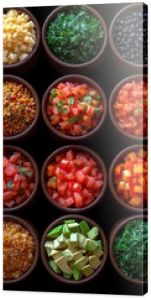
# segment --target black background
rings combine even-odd
[[[39,260],[37,266],[32,274],[25,280],[19,283],[8,286],[4,286],[4,290],[37,291],[62,292],[91,293],[112,294],[123,294],[140,295],[146,292],[146,288],[134,284],[130,284],[119,276],[111,265],[109,257],[104,269],[96,279],[84,285],[73,286],[67,285],[59,282],[49,275],[45,269],[39,255]],[[97,152],[103,159],[107,169],[108,169],[114,157],[123,149],[131,145],[139,143],[134,140],[127,138],[116,131],[107,115],[104,125],[93,139],[80,144],[85,145]],[[122,70],[119,65],[115,63],[113,54],[108,45],[105,51],[104,61],[100,63],[96,69],[87,73],[83,73],[96,81],[103,88],[108,99],[113,88],[121,79],[136,73],[132,69],[126,70],[123,66]],[[112,228],[119,219],[127,217],[133,214],[118,205],[111,194],[108,187],[103,198],[97,206],[84,215],[86,215],[96,221],[103,229],[109,242],[109,235]],[[36,227],[40,242],[43,233],[47,226],[54,220],[63,215],[62,211],[55,208],[48,202],[44,195],[39,185],[39,192],[34,204],[25,211],[18,212],[17,215],[30,221]],[[49,134],[45,126],[41,115],[38,129],[36,135],[30,140],[23,143],[13,143],[29,151],[38,163],[40,171],[44,161],[52,151],[66,144],[53,139]],[[48,63],[42,50],[41,55],[35,67],[30,72],[19,75],[31,83],[36,90],[39,96],[40,102],[45,91],[49,84],[62,75],[54,71]],[[108,28],[114,15],[127,4],[107,4],[105,5],[93,5],[101,14],[106,22]],[[29,9],[36,17],[41,27],[46,17],[55,7],[34,7]]]

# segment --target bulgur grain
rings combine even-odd
[[[3,247],[3,251],[4,273],[4,280],[10,280],[17,279],[26,273],[31,267],[33,263],[35,255],[35,251],[36,247],[34,239],[28,230],[27,230],[21,225],[15,222],[10,220],[7,221],[4,221],[3,238],[4,242]]]
[[[26,130],[32,123],[35,117],[36,113],[36,103],[31,92],[27,87],[20,83],[9,81],[5,81],[3,87],[3,114],[4,132],[4,136],[8,137],[9,136],[14,136]]]

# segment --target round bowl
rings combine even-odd
[[[110,190],[113,196],[117,202],[119,204],[124,208],[125,208],[131,212],[140,213],[148,211],[146,207],[143,208],[139,207],[141,208],[131,206],[123,200],[120,197],[116,191],[116,189],[114,183],[114,178],[113,173],[114,169],[117,164],[118,163],[123,160],[124,157],[131,151],[136,151],[143,147],[143,148],[147,150],[147,147],[142,145],[133,145],[123,150],[119,153],[118,154],[113,160],[110,167],[109,172],[109,182]]]
[[[35,185],[33,190],[30,196],[22,203],[14,207],[10,208],[4,208],[4,213],[9,213],[16,212],[27,207],[31,204],[31,202],[35,199],[38,188],[39,180],[39,172],[37,164],[31,155],[26,151],[19,147],[14,146],[10,146],[6,145],[5,147],[4,145],[4,154],[7,153],[11,153],[13,151],[18,151],[22,153],[32,164],[34,170],[35,176]]]
[[[147,68],[147,64],[136,64],[132,62],[125,59],[119,52],[116,47],[114,43],[113,32],[114,27],[117,19],[118,18],[122,15],[128,14],[127,13],[128,11],[132,12],[136,10],[136,9],[139,10],[141,9],[143,12],[144,7],[143,3],[138,3],[136,4],[131,4],[127,5],[118,12],[114,17],[110,25],[109,32],[109,40],[110,46],[118,63],[119,64],[123,67],[129,70],[129,69],[131,70],[132,68],[136,70],[136,72],[139,71],[143,71],[143,68]]]
[[[110,96],[109,101],[109,112],[110,118],[116,129],[125,136],[131,139],[138,141],[142,141],[142,139],[146,140],[147,138],[147,136],[138,137],[128,133],[120,128],[115,117],[113,106],[113,105],[120,90],[123,85],[130,82],[134,80],[137,82],[141,80],[146,80],[146,82],[148,82],[147,75],[142,74],[136,74],[125,78],[118,83],[113,89]]]
[[[103,90],[102,89],[95,81],[87,77],[80,75],[72,74],[74,75],[67,75],[60,78],[54,81],[47,89],[43,97],[42,104],[42,112],[44,121],[48,128],[50,133],[54,135],[63,140],[73,141],[77,141],[81,140],[86,139],[92,136],[100,129],[104,122],[107,112],[107,100]],[[102,97],[103,104],[104,108],[104,111],[99,121],[95,127],[84,135],[78,136],[72,136],[66,135],[61,132],[54,127],[50,122],[47,115],[46,108],[50,91],[52,89],[56,87],[60,82],[69,82],[76,83],[74,82],[81,84],[81,83],[85,83],[89,85],[93,88],[97,90]]]
[[[106,238],[104,233],[101,227],[96,223],[92,220],[84,216],[72,214],[73,215],[66,215],[62,217],[59,218],[50,224],[45,231],[42,237],[41,246],[41,255],[43,263],[48,273],[60,282],[71,285],[77,285],[87,283],[92,280],[96,278],[96,277],[104,268],[105,263],[107,259],[108,253],[108,247]],[[99,227],[100,236],[101,236],[103,242],[104,248],[104,255],[102,263],[96,271],[90,276],[81,280],[77,281],[66,279],[62,276],[59,275],[52,271],[48,264],[46,253],[44,247],[44,243],[46,239],[47,234],[51,229],[57,225],[61,224],[65,219],[73,219],[71,218],[81,221],[79,220],[84,220],[89,224],[92,226],[96,226]]]
[[[104,20],[100,14],[93,8],[91,6],[85,5],[84,4],[84,8],[91,14],[89,15],[93,15],[99,19],[104,30],[104,40],[101,48],[98,54],[92,59],[86,62],[78,64],[72,64],[61,61],[57,56],[53,54],[48,45],[46,39],[46,34],[48,26],[56,17],[57,15],[63,11],[71,10],[70,9],[74,7],[70,5],[68,6],[60,6],[53,10],[48,16],[45,21],[43,25],[42,32],[42,43],[48,59],[54,68],[60,72],[65,72],[72,73],[74,69],[75,74],[80,72],[78,71],[82,71],[90,68],[93,64],[97,65],[97,64],[102,58],[102,56],[106,47],[108,38],[107,35],[107,27]]]
[[[69,145],[60,148],[53,152],[45,161],[42,168],[41,178],[41,182],[44,194],[45,194],[45,196],[51,204],[65,212],[72,213],[80,213],[84,211],[86,211],[95,206],[102,198],[106,189],[107,183],[107,173],[103,160],[93,151],[87,147],[78,145]],[[92,156],[92,158],[96,161],[98,165],[101,169],[104,175],[104,184],[98,196],[93,202],[86,206],[81,208],[66,208],[60,205],[55,201],[53,200],[51,196],[48,192],[46,186],[46,168],[49,162],[53,160],[57,154],[61,153],[70,149],[85,152]]]
[[[32,265],[30,269],[20,277],[18,279],[8,280],[4,280],[4,285],[16,284],[17,283],[27,278],[34,270],[37,264],[39,255],[39,243],[38,239],[37,234],[33,226],[34,225],[32,225],[26,221],[16,216],[11,215],[7,214],[5,215],[4,216],[4,220],[12,221],[17,223],[21,225],[30,232],[30,233],[33,237],[35,241],[35,247],[36,245],[35,253],[35,257]]]
[[[7,142],[14,142],[23,140],[23,141],[32,136],[33,135],[36,128],[38,124],[38,121],[40,112],[40,108],[39,99],[37,94],[35,90],[27,81],[20,77],[14,75],[6,74],[8,75],[4,75],[4,82],[7,81],[15,82],[23,85],[31,92],[35,101],[37,109],[36,112],[35,117],[33,121],[27,129],[20,133],[16,135],[12,136],[4,136],[4,141]]]
[[[130,278],[124,274],[118,266],[117,262],[116,262],[113,250],[113,244],[115,239],[118,234],[127,223],[132,220],[141,219],[147,220],[147,216],[139,215],[135,216],[129,217],[125,219],[121,219],[113,228],[110,234],[109,246],[109,250],[110,258],[112,264],[116,271],[119,275],[120,276],[124,279],[131,284],[141,285],[143,284],[147,284],[147,282],[146,281],[142,281],[135,279]]]
[[[36,63],[39,53],[40,49],[41,37],[41,32],[40,27],[35,17],[34,16],[28,9],[19,7],[18,9],[16,6],[15,10],[21,11],[22,12],[28,15],[35,25],[35,29],[37,34],[37,40],[35,45],[33,48],[33,49],[25,59],[19,62],[12,64],[4,64],[4,73],[20,72],[24,72],[32,68],[35,63]],[[4,9],[4,13],[11,9],[14,9],[14,8],[9,7],[11,8],[6,8]]]

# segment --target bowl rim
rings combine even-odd
[[[4,153],[2,154],[5,154],[5,151],[16,151],[20,152],[24,156],[29,159],[29,160],[32,164],[34,170],[35,176],[35,181],[34,188],[30,196],[22,203],[16,206],[11,208],[10,208],[3,207],[4,213],[10,213],[18,211],[21,209],[26,208],[24,207],[28,206],[35,196],[37,192],[39,183],[39,171],[38,166],[34,158],[25,150],[17,146],[9,145],[4,145]]]
[[[147,74],[143,74],[144,73],[140,74],[135,74],[128,76],[124,78],[115,85],[111,92],[109,99],[109,112],[110,118],[113,124],[117,130],[125,136],[131,139],[138,141],[147,140],[148,138],[147,134],[145,137],[144,135],[139,137],[137,136],[135,136],[121,129],[118,124],[115,118],[115,113],[114,115],[113,107],[112,106],[116,99],[115,98],[115,97],[118,93],[120,89],[125,83],[130,82],[134,80],[138,81],[139,79],[146,80],[147,84],[148,82],[148,78]]]
[[[132,62],[125,59],[119,52],[115,46],[113,36],[113,29],[116,21],[118,17],[130,9],[135,7],[139,7],[142,6],[142,9],[147,6],[142,2],[142,3],[137,2],[139,3],[132,3],[125,6],[119,11],[117,12],[111,22],[109,29],[109,43],[112,50],[116,57],[123,63],[130,67],[134,67],[138,69],[142,69],[143,71],[143,68],[147,68],[148,64],[136,64]]]
[[[147,281],[143,281],[136,279],[132,279],[125,275],[122,271],[118,266],[117,261],[116,263],[115,257],[113,251],[113,245],[115,238],[123,227],[129,222],[133,220],[140,219],[146,220],[148,221],[147,215],[141,214],[143,215],[139,215],[131,216],[126,218],[122,218],[117,222],[116,223],[112,229],[110,233],[109,240],[109,254],[111,262],[116,271],[122,278],[126,280],[130,283],[132,283],[138,285],[147,284]]]
[[[28,15],[33,22],[35,26],[36,36],[36,43],[33,48],[32,50],[24,60],[23,58],[23,60],[13,64],[3,64],[4,68],[4,70],[9,72],[10,71],[13,69],[17,69],[22,66],[23,66],[31,60],[37,52],[40,46],[41,38],[41,32],[39,24],[37,20],[33,14],[32,15],[31,11],[26,8],[22,7],[6,7],[8,8],[3,8],[3,14],[6,11],[13,9],[23,12]]]
[[[115,166],[123,156],[125,156],[128,152],[137,150],[141,148],[145,149],[147,152],[147,146],[142,144],[135,144],[137,145],[132,145],[123,149],[116,155],[112,161],[112,162],[109,169],[109,185],[110,191],[112,195],[118,204],[122,206],[124,208],[132,212],[138,213],[147,212],[148,208],[146,207],[138,208],[131,206],[123,200],[120,197],[117,193],[115,189],[115,187],[113,181],[113,171]]]
[[[33,225],[29,222],[24,219],[21,218],[17,216],[8,214],[4,214],[3,219],[6,220],[10,220],[14,222],[18,223],[24,227],[30,233],[34,239],[35,243],[35,257],[33,263],[28,271],[25,273],[20,277],[18,279],[6,280],[3,281],[4,285],[8,285],[17,283],[23,280],[33,272],[37,264],[39,256],[39,243],[37,233]]]
[[[101,86],[92,79],[88,77],[78,74],[68,74],[57,79],[50,84],[46,90],[43,96],[42,101],[42,113],[44,121],[50,132],[54,133],[57,137],[70,141],[77,141],[86,139],[92,136],[100,129],[104,122],[107,114],[107,98]],[[104,111],[95,127],[85,134],[80,136],[73,136],[67,135],[63,133],[58,130],[49,122],[46,110],[46,106],[48,101],[48,96],[51,90],[61,82],[71,81],[72,82],[76,82],[76,80],[80,83],[86,83],[91,86],[98,91],[98,92],[102,97],[102,102],[104,107]]]
[[[71,214],[84,212],[94,207],[98,202],[102,200],[107,186],[107,171],[104,162],[100,156],[92,150],[85,146],[77,145],[68,145],[59,148],[51,153],[46,159],[42,167],[41,178],[41,183],[43,191],[44,194],[48,201],[57,208],[61,210],[66,213],[71,213]],[[47,191],[45,181],[45,171],[47,166],[50,161],[54,159],[55,156],[59,153],[65,152],[66,151],[71,149],[73,149],[77,151],[81,151],[85,153],[86,152],[87,153],[94,158],[95,162],[96,160],[98,164],[101,169],[104,176],[104,183],[102,188],[99,194],[95,200],[93,202],[86,206],[81,208],[66,208],[60,205],[55,201],[52,198]]]
[[[64,5],[66,6],[61,5],[54,9],[47,17],[43,24],[42,31],[42,40],[43,46],[49,58],[53,60],[56,63],[62,66],[62,67],[66,67],[71,68],[77,70],[82,67],[86,67],[89,65],[91,65],[101,57],[107,45],[108,37],[107,25],[106,24],[103,18],[94,8],[89,5]],[[88,61],[83,63],[75,64],[68,63],[64,62],[60,59],[54,54],[53,53],[48,46],[47,42],[46,41],[46,31],[51,20],[52,20],[56,17],[59,12],[66,10],[68,10],[74,6],[75,7],[79,7],[84,6],[85,9],[91,14],[97,17],[100,21],[104,31],[104,40],[100,49],[98,53],[95,57]]]
[[[4,74],[3,77],[3,82],[7,81],[14,82],[21,84],[27,88],[31,93],[33,97],[36,104],[36,112],[35,117],[32,123],[22,132],[16,135],[12,136],[4,136],[4,141],[7,142],[12,142],[17,141],[23,138],[29,134],[30,134],[32,130],[36,125],[38,121],[40,113],[40,104],[38,95],[36,91],[31,84],[21,77],[14,75],[8,74]]]
[[[105,264],[107,260],[108,254],[108,245],[106,236],[101,226],[98,224],[93,220],[85,216],[78,214],[79,215],[73,214],[67,214],[69,215],[65,215],[56,219],[52,222],[47,227],[44,232],[42,236],[41,245],[41,255],[42,261],[48,273],[54,277],[54,278],[60,282],[65,283],[71,285],[77,285],[86,283],[95,278],[104,268]],[[58,224],[59,224],[64,221],[62,220],[70,219],[72,218],[78,220],[84,220],[88,222],[91,226],[97,226],[99,229],[100,236],[103,242],[104,248],[104,254],[103,258],[102,263],[97,270],[95,270],[93,274],[90,276],[81,280],[77,281],[66,279],[64,277],[57,274],[51,270],[48,266],[47,258],[46,255],[43,244],[44,244],[46,237],[48,231]]]

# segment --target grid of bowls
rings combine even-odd
[[[145,116],[144,111],[144,106],[139,110],[140,116],[146,123],[145,133],[138,134],[122,129],[119,125],[117,117],[115,114],[115,104],[120,97],[121,90],[126,84],[129,85],[128,92],[137,84],[143,81],[146,85],[142,92],[147,93],[147,77],[146,72],[147,68],[147,64],[138,64],[130,62],[119,53],[115,45],[114,37],[113,33],[117,20],[128,13],[143,12],[146,19],[146,7],[139,4],[135,5],[129,5],[120,10],[111,22],[109,30],[109,41],[108,38],[108,27],[102,15],[89,5],[84,6],[85,11],[90,15],[98,19],[103,29],[104,35],[103,42],[98,53],[93,58],[86,62],[76,64],[64,62],[54,54],[48,45],[46,37],[48,28],[58,15],[64,12],[67,13],[73,8],[70,6],[62,6],[52,10],[44,22],[41,28],[33,14],[29,10],[22,8],[15,8],[20,14],[24,13],[28,15],[35,25],[36,35],[36,44],[31,52],[26,58],[19,62],[14,64],[4,64],[4,83],[12,82],[16,84],[24,87],[29,91],[35,102],[36,112],[30,125],[24,130],[16,135],[4,136],[4,153],[5,159],[4,164],[5,172],[8,167],[5,177],[6,181],[4,188],[4,203],[8,201],[10,205],[4,207],[4,221],[8,220],[20,224],[28,230],[34,238],[36,247],[35,258],[31,268],[21,277],[10,280],[4,280],[4,284],[11,284],[19,281],[28,276],[37,264],[39,252],[39,242],[41,247],[41,256],[44,266],[50,275],[60,282],[68,284],[77,284],[86,283],[96,277],[105,267],[105,263],[108,258],[108,243],[111,261],[115,269],[120,276],[133,284],[137,284],[141,285],[147,281],[143,280],[131,279],[123,273],[117,264],[113,248],[113,244],[123,225],[127,223],[132,219],[137,219],[142,220],[144,213],[147,213],[147,204],[142,203],[131,205],[121,195],[115,184],[115,170],[121,163],[123,168],[125,157],[132,153],[134,158],[128,171],[131,173],[134,166],[138,163],[138,173],[129,175],[129,177],[139,176],[140,184],[136,183],[144,189],[141,193],[141,201],[147,196],[147,146],[144,146],[144,151],[141,155],[143,156],[141,161],[141,156],[137,157],[137,151],[142,149],[147,140],[147,95],[145,94]],[[49,233],[64,221],[70,219],[74,219],[76,224],[79,221],[85,221],[91,227],[99,228],[99,237],[102,238],[104,253],[101,266],[93,270],[93,274],[81,280],[75,280],[62,276],[49,267],[44,244]],[[91,88],[93,96],[86,100],[88,111],[91,107],[91,102],[94,96],[100,95],[103,111],[100,115],[97,122],[82,134],[68,134],[61,132],[58,126],[59,121],[56,121],[57,127],[51,124],[48,112],[48,102],[50,98],[51,104],[58,103],[57,96],[49,97],[62,84],[64,89],[67,82],[74,88],[74,84],[83,86],[86,85]],[[61,173],[53,173],[52,169],[55,163],[55,172],[60,168],[59,163],[63,161],[62,166],[70,175],[71,171],[67,166],[69,162],[66,157],[60,157],[68,151],[74,152],[67,154],[72,156],[75,151],[75,157],[70,157],[69,161],[74,161],[79,154],[88,157],[82,164],[87,164],[89,159],[94,162],[90,169],[96,168],[90,188],[91,192],[89,191],[86,197],[92,197],[95,190],[95,182],[101,180],[101,190],[99,185],[98,192],[89,203],[83,204],[64,206],[59,199],[63,199],[66,188],[61,192],[61,196],[55,196],[51,194],[53,184],[57,183],[51,182],[48,190],[48,167],[51,166],[49,177],[60,176],[65,176],[62,169]],[[15,212],[19,214],[25,210],[32,209],[32,202],[36,202],[36,198],[41,188],[39,184],[40,176],[43,193],[43,197],[48,199],[51,213],[51,205],[55,206],[61,215],[65,213],[66,215],[49,224],[44,233],[40,242],[38,241],[37,234],[30,224],[12,214]],[[118,204],[121,209],[126,212],[136,214],[134,216],[119,222],[119,223],[111,233],[110,239],[105,235],[102,227],[94,221],[80,214],[97,208],[99,202],[105,202],[104,194],[107,189]],[[97,139],[102,132],[108,119],[107,118],[111,119],[114,129],[118,135],[118,139],[125,138],[127,145],[132,145],[118,153],[110,166],[109,170],[101,156],[89,148],[93,143],[93,139]],[[108,98],[101,85],[86,75],[94,73],[98,63],[101,67],[102,62],[107,51],[109,51],[112,58],[117,60],[122,74],[122,70],[125,66],[129,70],[129,74],[136,74],[124,78],[114,87]],[[39,54],[42,49],[41,57],[46,56],[51,72],[57,72],[57,80],[50,82],[42,98],[30,84],[21,77],[30,69],[34,69],[40,58]],[[32,138],[37,135],[40,122],[44,123],[47,128],[48,138],[52,139],[52,143],[56,144],[57,150],[51,151],[48,157],[43,160],[43,165],[41,171],[36,160],[29,153],[22,149],[26,143],[32,144]],[[33,176],[25,169],[32,165],[34,176],[34,185],[31,193],[27,193],[25,200],[20,200],[16,203],[11,205],[11,199],[10,193],[17,182],[23,179],[16,179],[15,184],[11,181],[14,175],[11,168],[14,163],[20,171],[21,176],[28,177]],[[80,195],[78,188],[82,186],[82,183],[85,179],[77,179],[75,190],[71,190],[75,197]],[[21,158],[14,158],[13,155],[18,153],[24,157],[22,166]],[[52,107],[51,114],[57,115],[59,113]],[[5,100],[13,100],[15,96],[11,94]],[[91,171],[87,168],[85,177],[91,175]],[[128,197],[138,198],[138,194],[133,192],[133,196]],[[100,169],[102,173],[101,177],[96,177]],[[77,117],[78,111],[74,110],[74,117]],[[73,188],[75,179],[70,179]],[[12,113],[11,117],[12,127],[14,118]],[[10,144],[17,142],[17,146],[10,146]],[[12,8],[3,10],[5,14]],[[123,180],[120,172],[118,180]],[[132,111],[138,109],[138,107],[132,107]],[[54,194],[58,194],[56,185]],[[68,96],[72,98],[70,104],[73,105],[73,97]],[[145,182],[142,180],[145,171]],[[122,103],[127,100],[128,93]],[[4,112],[4,116],[7,105],[5,103]],[[60,160],[55,160],[58,154]],[[62,109],[63,99],[60,104]],[[58,146],[58,141],[63,147]],[[140,96],[134,95],[135,99]],[[63,77],[58,73],[63,73]],[[98,103],[95,98],[94,103]],[[136,121],[135,116],[132,121]],[[106,139],[111,138],[106,135]],[[80,144],[84,142],[86,146]],[[57,177],[61,180],[65,178]],[[126,185],[130,185],[129,180]],[[109,188],[108,185],[108,176],[109,178]],[[83,200],[79,199],[77,203]],[[144,218],[146,223],[147,217]]]

